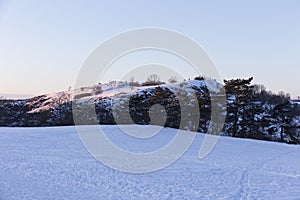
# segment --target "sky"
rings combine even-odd
[[[274,0],[232,1],[205,1],[197,0],[193,1],[159,0],[146,1],[142,0],[81,1],[55,0],[50,1],[26,0],[0,0],[0,96],[15,97],[22,97],[66,90],[69,86],[73,86],[82,65],[92,51],[105,40],[122,32],[138,28],[149,27],[156,27],[174,30],[184,34],[203,46],[215,64],[221,77],[225,79],[254,77],[254,83],[262,84],[274,92],[283,91],[288,92],[294,97],[300,95],[299,81],[298,77],[300,73],[300,1],[296,0],[278,1]]]

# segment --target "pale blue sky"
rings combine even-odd
[[[167,1],[150,0],[146,1],[139,0],[117,1],[30,1],[0,0],[0,94],[39,94],[63,90],[73,85],[82,64],[92,50],[111,36],[127,30],[143,27],[158,27],[176,30],[194,39],[205,48],[215,63],[222,77],[227,78],[245,77],[254,76],[254,82],[263,84],[269,89],[275,92],[282,90],[290,93],[294,96],[300,95],[299,83],[300,65],[300,1],[296,0],[278,1],[271,0],[259,1],[178,1],[171,0]]]

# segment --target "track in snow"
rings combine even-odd
[[[166,168],[152,173],[142,174],[132,174],[120,172],[104,166],[87,152],[81,143],[74,127],[54,127],[50,128],[0,128],[0,200],[13,199],[159,199],[274,199],[300,199],[300,146],[252,140],[221,137],[213,151],[203,160],[198,160],[198,154],[204,135],[199,134],[190,148],[178,161]],[[146,145],[138,144],[138,140],[126,139],[115,126],[104,126],[105,129],[111,133],[111,139],[123,147],[137,151],[144,147],[146,151],[163,146],[177,131],[173,129],[165,128],[155,141]]]

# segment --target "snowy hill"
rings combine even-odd
[[[204,93],[209,97],[208,85],[211,92],[217,92],[221,89],[222,85],[212,80],[202,81],[197,81],[194,80],[178,84],[146,86],[131,86],[130,83],[113,81],[109,83],[96,85],[88,87],[83,87],[78,89],[43,95],[28,99],[20,100],[0,100],[0,126],[14,126],[18,127],[23,126],[48,126],[69,125],[73,125],[72,107],[72,103],[82,107],[86,106],[87,103],[91,102],[95,103],[98,119],[90,119],[85,122],[85,124],[89,124],[96,120],[99,120],[101,124],[114,124],[115,122],[113,118],[111,108],[113,103],[117,106],[122,106],[121,103],[133,96],[136,97],[136,107],[140,104],[141,99],[152,97],[156,98],[158,91],[165,93],[167,93],[165,100],[172,94],[172,90],[182,90],[191,95],[195,92],[192,88],[197,88],[198,92],[200,95]]]
[[[300,144],[300,104],[290,103],[284,96],[274,95],[265,91],[255,91],[250,83],[253,79],[237,79],[225,81],[226,94],[221,92],[223,85],[213,80],[196,77],[196,79],[180,83],[161,85],[143,86],[139,83],[119,82],[114,81],[109,83],[99,84],[51,94],[47,94],[24,100],[0,100],[0,126],[19,127],[56,126],[74,125],[76,119],[76,124],[87,125],[104,124],[108,125],[119,124],[161,125],[167,127],[189,130],[196,129],[196,131],[206,133],[215,128],[212,124],[212,111],[217,110],[219,114],[214,116],[219,119],[225,118],[225,124],[221,134],[227,136],[268,140],[296,144]],[[187,121],[184,125],[180,121],[189,117],[197,120],[197,122]],[[200,116],[194,115],[193,110],[199,110]],[[178,98],[179,94],[185,98]],[[161,119],[156,116],[162,114]],[[158,108],[152,105],[161,105]]]
[[[152,173],[140,174],[130,174],[117,171],[103,165],[92,157],[85,149],[81,143],[74,127],[51,127],[47,128],[0,128],[0,200],[39,199],[87,199],[91,200],[102,199],[300,199],[300,193],[300,146],[269,142],[241,139],[226,137],[221,137],[212,152],[203,160],[198,159],[198,153],[205,135],[199,133],[189,150],[176,162],[164,169]],[[176,129],[164,128],[160,134],[146,141],[147,145],[139,140],[135,140],[125,135],[115,126],[102,126],[110,135],[110,139],[122,148],[133,151],[146,152],[155,150],[165,145],[176,132]],[[127,128],[136,129],[132,125]]]

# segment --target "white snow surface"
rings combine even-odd
[[[82,144],[76,131],[75,127],[51,127],[47,128],[0,128],[0,200],[41,199],[120,199],[261,199],[300,199],[300,146],[269,142],[225,137],[221,137],[212,152],[205,158],[201,160],[197,156],[205,135],[197,134],[195,141],[186,153],[178,160],[166,168],[155,172],[143,174],[131,174],[118,171],[103,165],[89,154]],[[103,130],[109,132],[111,141],[125,149],[140,152],[152,151],[165,145],[176,133],[176,129],[163,128],[161,133],[143,143],[142,139],[137,140],[125,135],[115,126],[102,126]],[[128,125],[127,127],[135,129],[135,125]]]

